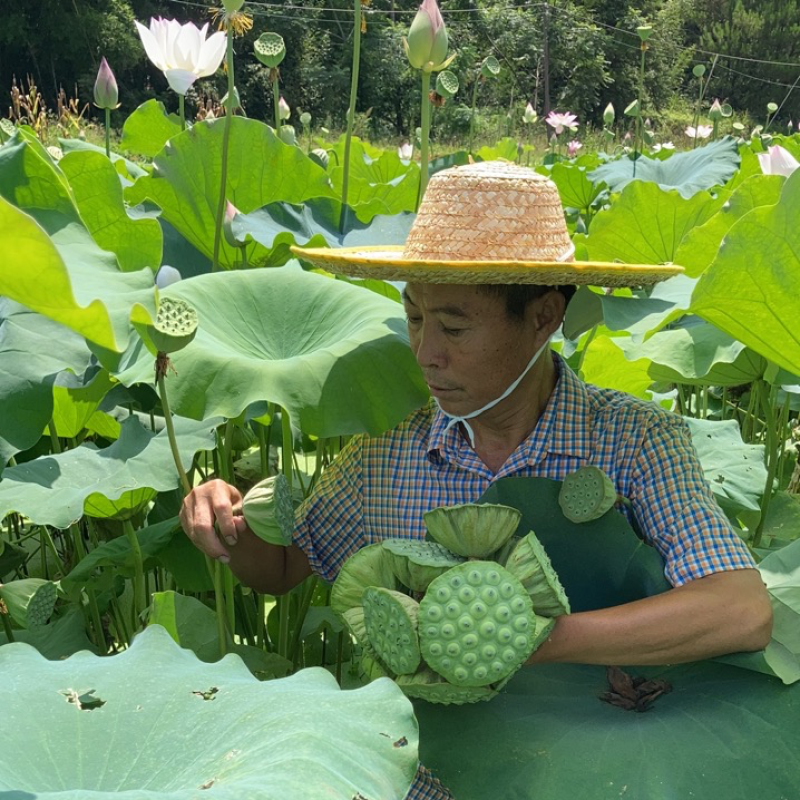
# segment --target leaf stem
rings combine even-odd
[[[106,156],[110,159],[111,152],[110,149],[110,108],[105,108],[105,144]]]
[[[350,97],[347,115],[347,124],[345,140],[341,203],[339,226],[340,233],[344,233],[347,221],[349,178],[350,153],[353,130],[359,75],[361,36],[361,23],[362,17],[361,0],[354,0],[353,54],[352,59]]]
[[[212,272],[219,270],[219,255],[225,206],[228,159],[228,151],[232,119],[235,106],[235,94],[233,54],[233,26],[228,24],[227,35],[226,64],[228,80],[228,89],[226,103],[226,109],[223,132],[221,163],[220,192],[216,218],[213,257],[212,264]]]
[[[133,585],[134,597],[132,618],[134,631],[138,629],[139,625],[139,616],[145,607],[144,584],[144,574],[142,552],[138,538],[130,520],[123,520],[123,530],[131,548],[133,559],[134,572]]]
[[[425,193],[428,182],[429,145],[430,123],[430,87],[431,73],[422,69],[421,125],[420,160],[420,177],[419,192],[417,202],[417,209],[419,208]]]
[[[186,127],[185,118],[185,97],[183,94],[179,94],[179,115],[180,119],[181,131],[185,131]]]

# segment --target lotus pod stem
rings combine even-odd
[[[25,578],[0,585],[0,598],[5,604],[9,615],[17,626],[29,629],[45,626],[53,611],[57,597],[57,587],[54,582],[37,578]]]
[[[585,465],[566,477],[562,483],[558,499],[561,508],[566,518],[575,523],[581,523],[597,519],[613,507],[618,498],[614,484],[604,471],[594,465]]]
[[[398,591],[377,587],[367,587],[362,596],[366,632],[369,643],[384,663],[397,675],[414,673],[419,666],[421,660],[419,640],[417,631],[418,625],[419,604],[412,598]]]
[[[420,603],[419,632],[422,655],[428,665],[452,683],[459,686],[487,686],[502,680],[521,666],[533,650],[536,622],[531,601],[521,583],[498,563],[486,561],[470,561],[451,569],[434,580]]]

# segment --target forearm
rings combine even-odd
[[[762,649],[769,640],[772,616],[769,599],[757,570],[739,570],[710,575],[659,595],[616,607],[559,617],[548,640],[534,653],[528,663],[562,662],[624,665],[681,663],[734,652]]]

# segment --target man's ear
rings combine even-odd
[[[535,301],[534,306],[536,333],[544,332],[548,336],[552,335],[562,323],[566,307],[566,299],[562,293],[556,289],[552,289]]]

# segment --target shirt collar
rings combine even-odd
[[[570,368],[559,354],[553,352],[552,356],[557,374],[556,385],[547,405],[534,430],[509,459],[514,459],[520,452],[520,448],[524,448],[524,460],[530,464],[538,463],[548,452],[588,459],[591,452],[591,428],[589,395],[585,385]],[[428,443],[428,458],[433,461],[443,459],[451,461],[462,448],[473,451],[461,433],[458,425],[446,430],[449,418],[431,401],[433,416]]]

